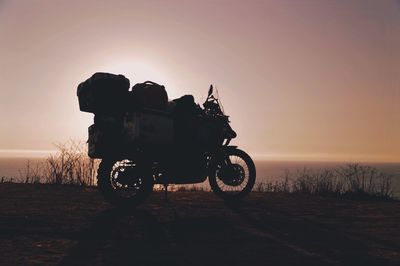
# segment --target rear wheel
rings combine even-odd
[[[152,172],[150,167],[143,163],[138,163],[128,160],[120,160],[122,161],[107,159],[103,159],[99,166],[97,180],[98,188],[102,194],[106,201],[114,205],[125,207],[133,207],[143,202],[149,195],[152,191],[154,183]]]
[[[225,200],[238,200],[250,193],[255,183],[256,175],[256,169],[253,161],[249,155],[240,149],[229,149],[224,156],[214,163],[212,174],[209,177],[210,186],[214,193]]]

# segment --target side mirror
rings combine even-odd
[[[208,93],[208,97],[210,97],[212,95],[213,91],[213,86],[211,83]]]

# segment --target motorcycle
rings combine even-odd
[[[172,147],[156,149],[137,146],[129,147],[129,152],[104,156],[99,166],[97,178],[98,188],[108,202],[120,206],[135,206],[144,201],[152,193],[154,184],[160,184],[166,186],[170,184],[193,184],[205,182],[207,178],[212,191],[223,200],[230,201],[240,200],[250,193],[255,183],[256,175],[256,169],[253,161],[249,155],[235,146],[229,145],[232,139],[236,137],[235,131],[231,128],[229,118],[224,112],[216,91],[211,84],[206,100],[201,108],[198,104],[195,108],[189,120],[194,121],[189,127],[187,117],[175,118],[174,123],[191,129],[191,133],[184,136],[191,141],[186,141],[184,137],[178,139]]]

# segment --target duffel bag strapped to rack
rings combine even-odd
[[[124,111],[130,85],[129,80],[125,76],[108,73],[97,72],[84,82],[80,83],[77,89],[77,95],[79,99],[79,106],[81,111],[93,113],[113,113],[121,111]]]
[[[151,81],[145,81],[147,82],[135,84],[132,88],[132,90],[129,94],[127,106],[127,109],[131,111],[138,110],[143,108],[147,108],[161,110],[166,110],[168,102],[168,98],[167,93],[164,86],[163,86]]]

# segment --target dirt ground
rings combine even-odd
[[[227,205],[210,192],[179,192],[169,193],[169,202],[165,201],[162,193],[155,192],[144,205],[128,212],[116,209],[105,203],[96,189],[62,186],[13,184],[0,184],[0,265],[400,265],[400,202],[347,201],[313,196],[261,193],[252,193],[242,204],[234,206]]]

